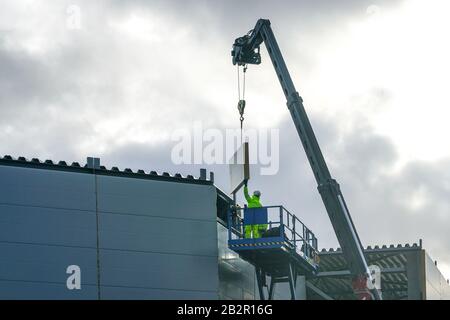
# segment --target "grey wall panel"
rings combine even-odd
[[[449,290],[449,285],[432,259],[426,253],[425,258],[425,263],[426,285],[426,300],[449,300],[450,296],[447,295]]]
[[[45,244],[75,246],[88,247],[96,248],[96,219],[95,212],[48,208],[11,205],[6,205],[0,204],[0,241],[9,242],[38,243]]]
[[[108,249],[116,249],[137,251],[156,252],[175,253],[191,255],[217,256],[216,231],[216,222],[209,221],[176,219],[142,216],[115,214],[106,214],[102,213],[99,218],[100,232],[100,247]]]
[[[0,167],[0,297],[6,299],[92,299],[97,297],[96,229],[94,179],[92,175],[50,170],[5,166]],[[68,276],[66,272],[68,265],[78,265],[81,269],[81,290],[68,290],[66,286]]]
[[[441,285],[441,300],[450,300],[450,286],[445,278],[442,278]]]
[[[83,285],[81,290],[68,290],[65,285],[56,283],[29,282],[19,281],[8,281],[0,280],[0,299],[3,300],[7,299],[10,300],[75,300],[79,299],[88,300],[92,300],[97,299],[97,286],[89,285]]]
[[[200,299],[209,300],[217,300],[217,292],[196,291],[176,290],[169,290],[153,289],[141,288],[119,287],[110,287],[102,286],[101,289],[102,295],[102,299],[116,300],[125,299],[138,299],[161,300],[167,299],[176,300],[196,300]]]
[[[117,288],[122,288],[128,292],[144,292],[142,289],[152,289],[146,292],[152,298],[158,298],[158,294],[167,297],[194,297],[194,292],[201,292],[201,296],[213,297],[217,298],[218,286],[216,206],[216,190],[214,186],[206,185],[199,185],[151,180],[98,176],[99,231],[101,252],[101,284],[112,293],[124,292]]]
[[[9,243],[0,243],[0,279],[4,280],[46,282],[60,283],[66,285],[66,281],[69,276],[66,272],[68,265],[78,265],[81,270],[81,284],[88,284],[97,285],[97,279],[96,249],[63,247],[61,246],[52,246]],[[0,292],[6,289],[0,287]]]
[[[425,298],[425,287],[424,287],[426,283],[425,278],[425,269],[424,271],[425,263],[425,254],[424,250],[415,250],[413,251],[408,251],[404,254],[406,258],[407,284],[408,300],[421,300]]]
[[[0,279],[4,285],[0,290],[0,298],[37,298],[41,299],[68,298],[96,298],[97,270],[97,207],[99,212],[100,272],[105,298],[218,298],[217,238],[216,225],[216,190],[214,186],[108,176],[97,176],[97,189],[95,176],[91,174],[7,166],[0,166]],[[72,264],[81,266],[82,291],[69,291],[66,287],[66,267]]]
[[[289,285],[288,283],[277,283],[274,292],[274,299],[277,300],[289,300],[291,299],[291,295]],[[303,276],[298,276],[297,281],[297,285],[295,293],[296,295],[296,299],[299,300],[306,300],[306,294],[305,277]]]
[[[98,205],[99,211],[105,212],[122,213],[189,219],[197,219],[215,221],[217,216],[216,211],[216,191],[214,186],[210,185],[198,185],[183,183],[117,177],[103,176],[98,176]]]
[[[217,223],[219,259],[219,295],[220,299],[259,299],[255,278],[255,270],[253,266],[240,258],[238,254],[228,248],[228,232],[226,228],[219,223]]]
[[[67,172],[52,170],[48,170],[6,166],[0,166],[0,203],[7,204],[14,204],[34,206],[62,208],[84,210],[95,210],[94,175]]]
[[[217,291],[218,286],[217,265],[217,257],[207,257],[188,255],[164,254],[109,250],[101,250],[100,254],[101,264],[101,285],[110,286],[130,287],[153,288],[180,290]]]

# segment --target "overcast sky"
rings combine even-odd
[[[87,155],[99,156],[105,165],[197,175],[200,167],[215,171],[217,185],[228,191],[228,169],[225,165],[203,166],[176,166],[171,162],[172,134],[177,128],[191,129],[195,121],[201,120],[205,128],[238,128],[236,68],[231,65],[230,48],[235,38],[246,33],[260,17],[269,18],[294,81],[301,95],[333,177],[339,181],[360,236],[364,245],[412,243],[422,238],[426,249],[446,276],[450,279],[450,128],[449,124],[450,107],[448,91],[450,68],[448,36],[450,3],[446,1],[368,1],[364,0],[326,1],[143,1],[60,1],[2,0],[0,14],[0,154],[84,162]],[[276,128],[280,130],[280,172],[273,176],[253,176],[250,187],[261,189],[263,204],[282,204],[302,219],[316,233],[321,247],[338,247],[336,240],[267,54],[263,51],[263,64],[249,67],[247,75],[247,105],[245,127],[250,128]],[[73,28],[73,13],[79,8],[79,28]]]

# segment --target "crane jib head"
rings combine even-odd
[[[261,62],[260,48],[259,45],[255,48],[252,48],[251,44],[249,44],[250,40],[249,34],[244,36],[236,39],[233,45],[232,51],[231,52],[233,65],[258,64],[262,63]]]
[[[231,52],[233,65],[257,64],[261,64],[260,45],[263,41],[262,32],[264,28],[270,28],[270,21],[267,19],[259,19],[256,24],[254,29],[251,30],[245,35],[236,39]]]

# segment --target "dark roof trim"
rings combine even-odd
[[[422,248],[421,244],[413,243],[412,245],[408,244],[403,245],[399,244],[396,246],[392,244],[388,246],[386,245],[382,245],[381,247],[377,245],[373,247],[369,246],[363,250],[365,253],[376,252],[390,252],[397,251],[414,250],[418,250],[422,249]],[[342,250],[339,248],[335,249],[331,248],[327,251],[324,247],[319,253],[320,255],[329,254],[341,254]]]
[[[143,170],[138,170],[135,172],[128,168],[121,171],[116,167],[109,169],[103,166],[97,169],[89,168],[86,165],[82,166],[77,162],[73,162],[70,166],[64,161],[60,161],[56,163],[51,160],[40,161],[39,159],[35,158],[28,160],[24,157],[20,157],[16,159],[8,155],[7,155],[0,159],[0,165],[10,166],[62,171],[111,176],[132,178],[153,180],[186,183],[208,185],[213,185],[213,181],[195,178],[191,175],[184,177],[178,173],[172,176],[166,172],[159,174],[155,171],[147,173]]]

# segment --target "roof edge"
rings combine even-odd
[[[104,166],[99,166],[98,168],[88,167],[87,163],[81,166],[79,162],[73,162],[69,165],[66,161],[53,162],[52,160],[48,160],[42,161],[36,157],[29,160],[24,157],[13,158],[11,155],[5,155],[2,159],[0,156],[0,165],[50,170],[72,172],[110,176],[144,179],[175,182],[188,183],[207,185],[214,185],[213,180],[208,180],[202,177],[196,178],[192,175],[183,176],[179,173],[171,175],[167,172],[163,172],[159,174],[155,171],[146,172],[141,169],[134,171],[130,168],[126,168],[122,170],[114,166],[108,169]]]

